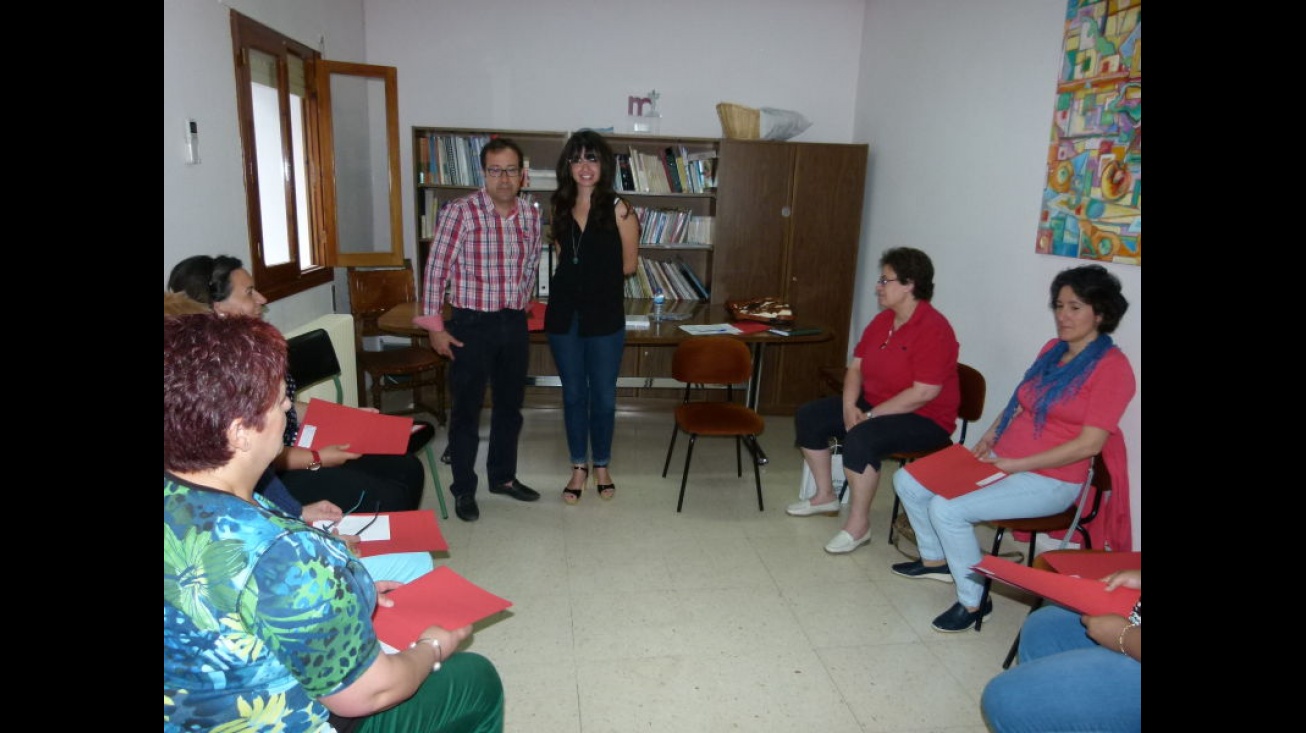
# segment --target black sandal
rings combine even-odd
[[[596,489],[601,499],[608,500],[612,499],[615,495],[615,484],[611,483],[607,484],[596,484]],[[607,466],[603,466],[602,468],[607,468]]]
[[[581,498],[585,485],[588,481],[589,468],[584,465],[572,465],[573,474],[577,470],[584,471],[586,475],[585,481],[580,488],[576,489],[564,487],[563,492],[563,498],[565,503],[569,505],[574,505],[578,503]]]

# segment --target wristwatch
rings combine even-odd
[[[307,469],[311,471],[316,471],[322,467],[322,463],[320,453],[315,450],[311,450],[312,457],[312,461],[308,464]]]

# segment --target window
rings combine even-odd
[[[330,281],[332,277],[320,232],[321,195],[309,172],[317,167],[316,104],[311,89],[320,55],[314,50],[233,11],[232,32],[236,63],[237,101],[243,151],[248,216],[249,266],[260,291],[272,301]]]

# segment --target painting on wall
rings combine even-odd
[[[1141,0],[1068,0],[1062,58],[1047,163],[1047,177],[1036,242],[1037,253],[1141,266]]]

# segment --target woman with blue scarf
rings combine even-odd
[[[932,628],[943,633],[965,631],[992,612],[991,599],[980,609],[983,586],[981,577],[970,569],[983,558],[973,525],[998,518],[1046,516],[1065,510],[1076,500],[1094,456],[1107,450],[1123,454],[1119,420],[1136,391],[1136,379],[1130,363],[1110,337],[1128,308],[1118,279],[1096,263],[1059,272],[1049,290],[1058,337],[1046,343],[1018,385],[1000,417],[972,448],[973,455],[1009,476],[984,488],[950,500],[932,493],[905,470],[895,472],[894,485],[914,529],[921,560],[892,565],[894,574],[911,579],[927,578],[956,584],[957,603],[935,619]]]

